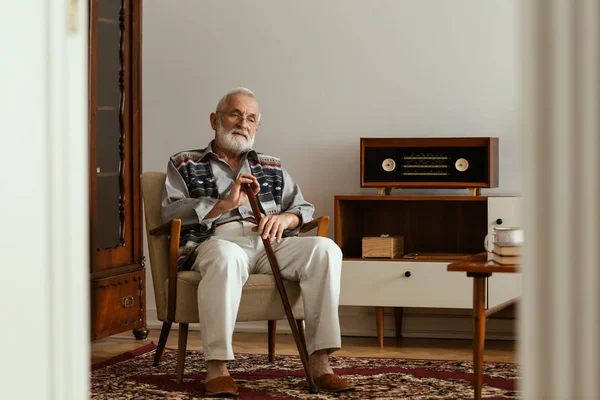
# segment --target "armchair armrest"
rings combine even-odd
[[[170,234],[169,249],[169,262],[168,277],[169,281],[168,294],[168,301],[167,320],[170,322],[174,322],[175,318],[176,305],[177,277],[177,268],[178,252],[180,239],[181,219],[174,219],[150,230],[150,235],[161,235]]]
[[[154,228],[150,230],[150,234],[153,235],[161,235],[170,234],[171,232],[171,225],[178,222],[179,223],[179,227],[181,227],[181,220],[179,219],[173,219]]]
[[[327,237],[328,231],[329,220],[329,216],[322,216],[315,219],[303,225],[300,230],[301,233],[304,233],[316,228],[317,228],[317,236]]]

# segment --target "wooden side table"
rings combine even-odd
[[[487,310],[485,306],[486,302],[486,278],[490,277],[493,273],[516,273],[520,272],[520,266],[504,266],[491,262],[487,262],[487,253],[482,253],[476,255],[469,259],[451,263],[447,267],[447,271],[460,272],[465,272],[467,276],[473,278],[473,364],[474,372],[473,383],[475,400],[480,400],[482,395],[482,376],[486,318],[490,315],[515,303],[515,299],[506,302]]]

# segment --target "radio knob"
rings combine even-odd
[[[500,218],[499,217],[496,221],[497,226],[498,225],[501,225],[503,222],[504,221]]]
[[[390,172],[394,170],[396,166],[396,164],[394,160],[390,158],[388,158],[384,160],[382,164],[382,168],[387,172]]]
[[[464,158],[459,158],[455,163],[455,167],[458,171],[463,172],[467,170],[469,166],[469,165],[468,161]]]
[[[404,275],[405,275],[405,277],[409,278],[411,276],[411,272],[410,271],[406,271]]]

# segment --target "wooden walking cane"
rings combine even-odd
[[[293,336],[305,371],[306,377],[309,387],[310,393],[317,393],[318,389],[309,370],[308,355],[305,344],[301,341],[299,332],[281,276],[279,266],[275,257],[269,238],[262,239],[266,252],[276,283]],[[245,184],[244,188],[247,194],[257,225],[260,223],[261,215],[256,197],[252,193],[251,184]]]

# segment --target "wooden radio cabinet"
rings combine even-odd
[[[494,137],[483,137],[405,138],[360,138],[360,186],[378,188],[380,194],[390,194],[393,188],[467,188],[474,194],[480,194],[480,188],[497,188],[499,180],[499,139]]]
[[[341,195],[335,197],[335,240],[343,252],[343,259],[340,306],[376,306],[378,341],[383,346],[383,307],[395,307],[397,336],[401,335],[402,307],[468,309],[472,307],[472,282],[460,274],[450,274],[445,270],[448,263],[473,254],[484,252],[484,236],[496,226],[522,226],[522,202],[520,197],[454,196],[413,196]],[[383,234],[404,236],[404,255],[397,258],[362,258],[362,238],[382,235]],[[488,279],[488,308],[518,297],[521,293],[521,274],[496,274]]]

